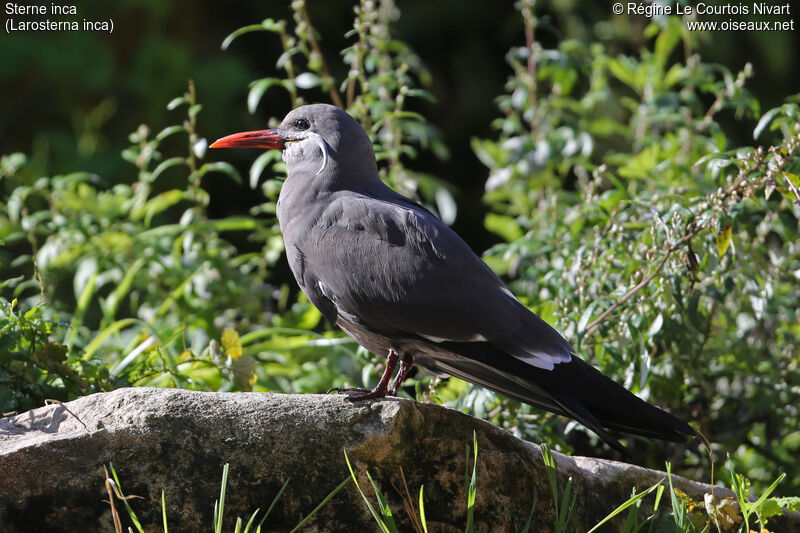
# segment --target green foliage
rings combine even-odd
[[[465,460],[465,493],[467,496],[467,517],[465,529],[465,533],[474,533],[474,513],[477,490],[477,464],[478,450],[476,433],[473,431],[473,447],[472,472],[470,477],[469,473],[470,455],[470,450],[469,446],[466,447]]]
[[[746,87],[759,78],[749,64],[737,72],[704,61],[677,18],[664,18],[647,26],[637,53],[619,52],[605,38],[571,32],[553,48],[544,48],[533,1],[520,2],[526,42],[506,55],[513,74],[497,103],[496,136],[471,142],[475,155],[488,169],[485,226],[504,240],[483,256],[525,304],[564,333],[581,355],[639,395],[691,422],[710,438],[717,461],[730,452],[732,465],[764,490],[781,470],[791,491],[800,487],[800,428],[795,406],[800,404],[800,316],[796,286],[800,269],[800,179],[797,98],[764,113]],[[255,208],[217,219],[210,214],[215,184],[235,189],[244,181],[232,165],[207,160],[207,141],[200,132],[204,111],[191,82],[186,92],[169,102],[157,94],[145,103],[174,118],[160,131],[139,125],[122,154],[129,171],[111,175],[77,171],[47,176],[40,155],[6,154],[0,162],[0,413],[127,385],[177,386],[197,389],[315,392],[372,380],[378,369],[371,356],[325,324],[317,310],[278,275],[283,246],[274,215],[284,169],[277,150],[258,156],[250,168],[248,184],[259,193]],[[346,108],[365,126],[375,145],[382,179],[436,207],[447,222],[456,216],[452,195],[437,177],[410,168],[423,150],[443,159],[449,154],[434,125],[413,110],[429,100],[432,76],[409,46],[391,34],[399,10],[392,0],[359,2],[338,68],[330,68],[304,0],[293,0],[289,20],[268,20],[233,31],[222,45],[233,55],[240,36],[258,31],[279,72],[253,81],[241,110],[256,113],[269,91],[283,90],[291,106],[326,99]],[[601,443],[577,425],[455,380],[421,377],[416,395],[472,412],[531,440],[547,441],[565,452],[602,453]],[[638,462],[659,467],[666,453],[694,479],[711,479],[704,457],[686,449],[632,440],[629,444]],[[100,128],[113,112],[113,102],[104,102],[83,119],[76,135],[80,151],[102,151]],[[746,127],[764,147],[749,147],[733,131]],[[759,516],[768,517],[778,499],[766,498]]]
[[[210,199],[204,184],[218,175],[238,182],[238,175],[231,165],[204,161],[207,142],[196,131],[200,108],[192,83],[186,93],[168,104],[169,109],[185,108],[185,120],[152,136],[148,127],[140,126],[130,137],[131,146],[121,155],[135,167],[135,179],[110,185],[100,176],[82,173],[36,178],[19,153],[2,159],[5,202],[0,203],[2,277],[9,278],[0,289],[11,294],[13,305],[3,296],[0,328],[4,331],[0,360],[0,379],[11,387],[2,389],[2,411],[34,407],[48,398],[65,400],[97,390],[129,385],[175,386],[211,390],[243,390],[320,391],[349,378],[342,371],[358,377],[353,361],[354,343],[311,331],[320,323],[320,314],[304,299],[295,302],[286,288],[270,287],[264,280],[283,249],[275,218],[265,220],[248,214],[213,220],[206,215]],[[228,240],[238,232],[245,232],[258,251],[241,253]],[[323,360],[322,371],[307,362]],[[6,267],[6,258],[16,256]]]
[[[641,396],[693,423],[713,441],[716,458],[722,460],[726,451],[760,483],[767,483],[776,467],[789,472],[793,489],[800,485],[795,454],[799,427],[795,407],[800,401],[800,320],[797,285],[800,262],[800,196],[796,183],[800,137],[797,104],[790,103],[762,114],[758,103],[745,87],[754,70],[747,64],[738,74],[701,60],[679,20],[667,18],[646,28],[647,45],[638,56],[609,56],[602,45],[568,40],[547,51],[532,36],[526,46],[512,49],[507,58],[515,73],[498,103],[503,116],[494,122],[497,139],[473,139],[475,154],[490,169],[484,197],[491,210],[485,225],[506,241],[485,252],[486,262],[506,276],[518,297],[572,340],[579,354]],[[466,396],[460,405],[495,415],[493,420],[528,438],[554,441],[552,416],[542,416],[515,402]],[[756,124],[753,137],[769,143],[768,147],[739,147],[726,131],[732,120]],[[636,458],[655,466],[663,453],[631,441]],[[525,1],[521,9],[531,36],[538,21]],[[569,435],[564,450],[596,437]],[[709,479],[711,473],[694,458],[695,477]]]
[[[559,503],[559,495],[555,461],[547,444],[543,443],[540,447],[543,461],[545,466],[553,503],[554,515],[553,532],[560,533],[567,531],[568,523],[572,521],[572,528],[576,531],[581,529],[577,522],[577,518],[574,513],[574,507],[577,496],[577,490],[573,490],[572,477],[570,476],[564,486]]]
[[[767,519],[784,513],[784,509],[791,512],[800,510],[800,497],[769,497],[786,476],[783,472],[755,501],[751,501],[750,480],[744,476],[736,472],[730,459],[727,464],[730,473],[732,489],[736,495],[743,520],[742,530],[746,532],[750,531],[750,517],[754,514],[761,530],[767,529]]]
[[[647,525],[647,531],[670,531],[691,533],[697,531],[709,531],[713,524],[719,530],[729,531],[738,524],[740,533],[750,532],[749,517],[755,513],[762,531],[767,531],[767,519],[782,514],[783,510],[800,511],[800,498],[794,497],[783,498],[769,497],[785,476],[781,475],[755,502],[750,500],[750,480],[734,471],[732,464],[727,463],[737,501],[735,506],[728,497],[711,508],[709,499],[702,506],[674,487],[670,463],[666,463],[671,509],[667,512],[658,511],[665,488],[662,480],[639,493],[633,488],[631,497],[620,505],[587,532],[592,533],[627,509],[629,513],[620,528],[621,532],[640,532]],[[382,532],[395,533],[399,531],[386,497],[367,470],[365,474],[374,492],[377,505],[376,509],[361,487],[347,452],[343,450],[345,461],[350,474],[289,532],[299,531],[325,505],[352,480],[359,494]],[[540,444],[541,452],[551,492],[553,507],[553,532],[583,532],[575,514],[575,504],[578,494],[569,477],[559,498],[555,460],[547,444]],[[473,445],[466,447],[465,469],[466,520],[465,533],[474,531],[475,496],[477,492],[477,436],[473,431]],[[128,500],[141,497],[134,495],[125,496],[113,464],[109,464],[113,479],[107,475],[106,486],[116,531],[121,531],[121,519],[114,503],[115,499],[122,501],[131,521],[140,533],[145,530]],[[414,509],[407,489],[404,504],[415,531],[422,533],[428,531],[423,495],[423,486],[420,486],[418,511]],[[229,466],[226,462],[223,468],[219,499],[214,502],[214,532],[222,532]],[[289,483],[287,478],[254,530],[258,533]],[[641,522],[638,515],[643,499],[655,491],[652,513]],[[162,489],[161,506],[164,533],[168,531],[165,493]],[[534,498],[530,515],[521,532],[525,533],[529,530],[536,507],[537,494],[534,486]],[[250,530],[260,510],[256,509],[244,527],[244,533]],[[235,532],[242,531],[243,519],[237,518]],[[470,455],[472,455],[472,470],[470,476]]]
[[[361,488],[346,451],[345,450],[344,454],[350,475],[357,489],[379,528],[384,533],[397,533],[398,530],[390,509],[385,497],[375,483],[367,470],[366,475],[375,493],[378,505],[377,511]]]
[[[129,500],[142,497],[135,495],[131,495],[125,496],[122,487],[120,480],[112,463],[109,463],[109,468],[114,479],[108,475],[108,469],[104,466],[104,470],[106,473],[105,485],[109,498],[107,501],[111,510],[115,528],[115,533],[122,533],[121,519],[114,503],[115,498],[123,502],[128,515],[136,530],[140,533],[144,533],[144,530],[138,517],[129,503]]]
[[[227,462],[223,468],[222,479],[220,487],[220,495],[219,500],[215,501],[214,508],[214,519],[213,524],[215,533],[222,533],[222,527],[224,508],[225,498],[227,486],[227,481],[229,468],[229,464]]]
[[[378,506],[377,511],[363,491],[360,486],[355,472],[345,449],[344,455],[351,477],[358,491],[381,531],[385,533],[395,533],[399,531],[386,498],[368,471],[365,474],[374,491]],[[472,450],[467,445],[465,461],[465,484],[466,506],[465,533],[475,533],[474,517],[477,489],[477,464],[478,450],[476,433],[473,431],[473,441]],[[424,506],[423,491],[424,486],[420,486],[418,511],[414,509],[407,492],[408,499],[404,501],[407,513],[417,533],[427,533],[428,529]],[[470,459],[471,451],[473,456],[472,463],[472,470],[470,476]],[[530,523],[530,517],[523,531],[523,533],[528,530]]]
[[[131,134],[121,157],[135,168],[134,174],[109,178],[86,172],[40,177],[22,153],[3,156],[0,213],[0,278],[9,280],[0,290],[18,299],[20,308],[32,310],[42,320],[27,325],[20,317],[3,314],[3,327],[15,333],[4,338],[13,348],[3,353],[3,380],[11,385],[0,397],[5,410],[34,407],[49,397],[65,400],[97,390],[129,385],[173,386],[212,390],[274,390],[286,392],[321,392],[333,386],[369,380],[375,365],[367,354],[339,332],[325,331],[318,311],[287,287],[266,284],[284,249],[274,214],[280,180],[267,178],[261,186],[265,201],[248,213],[215,220],[209,217],[211,180],[228,179],[233,186],[242,182],[235,168],[226,163],[205,161],[208,142],[197,131],[202,109],[191,82],[186,93],[168,102],[166,109],[174,115],[183,109],[184,117],[154,134],[143,124]],[[278,84],[288,91],[294,106],[303,103],[303,94],[322,89],[336,101],[344,97],[374,138],[384,177],[412,194],[418,188],[441,206],[443,215],[455,216],[453,198],[433,180],[404,170],[402,160],[416,156],[418,147],[442,149],[433,129],[418,115],[404,111],[405,99],[430,96],[415,87],[417,80],[430,81],[418,58],[402,43],[389,39],[389,23],[397,13],[392,4],[366,2],[357,9],[351,45],[343,54],[350,78],[335,81],[329,74],[303,2],[292,3],[293,23],[269,21],[234,32],[224,45],[245,32],[261,29],[279,34],[283,50],[277,63],[287,76]],[[267,167],[280,167],[278,151],[259,156],[250,170],[250,184],[254,187]],[[62,368],[35,356],[62,344],[69,357]],[[269,83],[256,81],[248,99],[252,112]],[[246,237],[246,250],[231,244]],[[69,382],[76,368],[80,379]]]
[[[26,310],[20,308],[16,297],[11,302],[0,296],[0,386],[0,414],[15,411],[27,410],[38,406],[47,400],[63,401],[70,398],[108,388],[108,371],[101,361],[93,360],[85,361],[78,357],[63,344],[54,340],[54,333],[66,325],[45,319],[43,306],[36,305]],[[6,288],[20,287],[21,278],[14,278],[2,284]]]
[[[122,533],[121,519],[114,503],[115,498],[123,502],[130,520],[140,533],[144,533],[144,529],[135,512],[128,501],[134,498],[142,498],[135,495],[124,496],[119,478],[112,464],[108,463],[113,479],[107,476],[106,487],[109,497],[107,501],[111,509],[116,533]],[[240,517],[236,518],[234,533],[248,533],[255,523],[254,533],[260,533],[262,527],[279,499],[289,484],[290,477],[283,484],[274,497],[268,508],[256,525],[255,520],[261,509],[257,509],[250,515],[249,519],[245,525]],[[215,533],[220,533],[224,530],[223,521],[229,469],[229,463],[224,464],[220,488],[220,498],[214,502],[213,527]],[[328,494],[324,499],[288,533],[293,533],[299,530],[306,523],[311,520],[322,507],[350,482],[349,476]],[[164,533],[168,533],[168,517],[165,493],[162,489],[161,498],[162,526]]]
[[[621,504],[613,511],[587,532],[592,533],[597,530],[604,524],[627,509],[628,513],[625,521],[620,529],[621,533],[637,532],[642,530],[644,524],[649,523],[648,531],[652,531],[654,526],[664,488],[661,481],[646,489],[642,493],[637,493],[636,488],[634,487],[630,498]],[[653,506],[653,513],[642,522],[639,519],[638,513],[644,498],[655,490],[656,491],[655,502]]]
[[[418,87],[430,85],[431,77],[419,58],[404,42],[391,38],[390,23],[399,15],[393,0],[378,2],[363,0],[354,8],[355,16],[352,30],[345,35],[353,42],[340,53],[348,72],[342,80],[333,77],[318,43],[304,0],[293,0],[293,21],[266,19],[260,24],[240,28],[230,34],[223,43],[223,49],[228,49],[236,38],[247,33],[261,30],[279,36],[282,51],[275,66],[284,72],[284,78],[270,77],[251,82],[247,102],[250,113],[254,113],[265,92],[276,86],[288,92],[292,109],[308,102],[305,94],[313,98],[326,97],[334,104],[347,110],[361,123],[372,139],[381,177],[403,193],[411,196],[418,195],[435,205],[444,219],[451,222],[456,218],[455,200],[442,181],[428,174],[413,171],[404,165],[407,160],[416,158],[420,149],[431,150],[438,158],[446,158],[448,153],[435,128],[420,115],[407,109],[409,99],[434,99],[429,92]],[[251,166],[251,185],[255,186],[258,177],[266,166],[277,159],[274,154],[264,153]],[[263,185],[268,195],[275,188],[268,182]]]

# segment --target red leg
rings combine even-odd
[[[402,384],[413,365],[413,360],[412,356],[406,353],[403,356],[400,362],[400,367],[397,375],[392,384],[388,389],[388,395],[396,397]]]
[[[346,395],[350,401],[359,401],[386,397],[389,392],[389,383],[399,358],[399,354],[394,349],[390,349],[386,361],[386,367],[382,376],[379,382],[375,388],[371,390],[359,389],[331,389],[331,391]],[[403,367],[401,362],[401,372]]]

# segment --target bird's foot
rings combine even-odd
[[[385,386],[384,388],[379,386],[374,389],[356,388],[334,388],[328,391],[330,393],[335,392],[346,396],[348,400],[354,402],[387,397],[388,393]]]
[[[328,391],[329,393],[333,391],[347,396],[347,399],[354,402],[372,399],[384,398],[388,395],[396,395],[397,389],[393,386],[390,391],[389,385],[395,366],[400,358],[398,353],[394,349],[390,349],[387,357],[386,366],[382,376],[376,387],[372,390],[360,388],[335,388]]]

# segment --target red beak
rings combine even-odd
[[[263,130],[244,132],[234,134],[221,138],[210,145],[210,148],[234,148],[238,147],[245,148],[280,149],[285,148],[286,139],[278,133],[278,129],[270,129],[268,130]]]

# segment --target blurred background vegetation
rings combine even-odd
[[[436,209],[508,282],[522,301],[561,330],[585,358],[640,395],[691,422],[709,438],[718,466],[729,453],[736,468],[764,488],[782,472],[788,475],[779,492],[799,490],[800,372],[798,137],[799,32],[687,32],[679,19],[614,16],[604,4],[556,0],[503,5],[467,0],[452,1],[240,3],[129,0],[112,3],[88,0],[76,3],[80,18],[114,20],[114,33],[60,32],[4,34],[0,60],[0,412],[18,411],[100,390],[131,385],[316,393],[334,386],[373,384],[383,357],[372,357],[329,326],[297,290],[284,259],[274,211],[283,171],[278,155],[239,151],[205,153],[209,141],[236,131],[263,128],[300,103],[324,101],[345,106],[373,135],[384,180]],[[575,424],[456,381],[419,373],[403,393],[481,415],[531,441],[549,441],[567,453],[617,457],[591,434]],[[698,443],[682,446],[632,439],[628,443],[637,462],[660,469],[668,457],[677,473],[709,482],[710,462]]]

